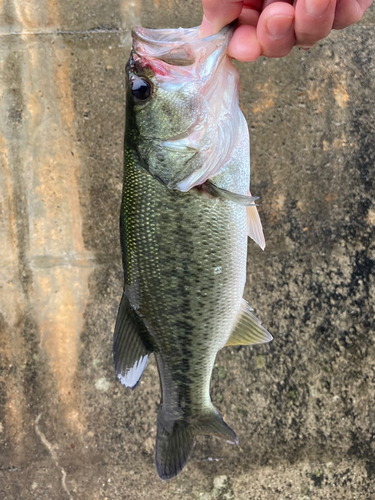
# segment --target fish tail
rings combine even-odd
[[[194,445],[194,434],[192,426],[185,420],[180,419],[173,422],[167,422],[163,415],[163,411],[158,415],[157,428],[156,451],[156,466],[160,478],[164,480],[170,479],[178,474],[186,464],[192,452]]]
[[[238,444],[238,438],[235,433],[224,421],[218,412],[212,407],[211,411],[193,419],[187,420],[181,418],[171,421],[166,418],[166,413],[162,409],[158,416],[156,448],[156,465],[158,473],[161,479],[166,480],[175,477],[185,466],[194,448],[195,436],[199,434],[211,434],[226,440],[232,444]]]

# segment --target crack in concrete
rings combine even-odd
[[[31,267],[33,269],[44,269],[56,267],[66,267],[89,268],[94,268],[114,263],[121,265],[121,257],[117,254],[107,254],[102,256],[75,258],[58,257],[48,256],[39,256],[28,259],[26,261]],[[10,269],[19,267],[17,262],[16,264],[12,261],[5,261],[0,264],[0,269]]]
[[[79,35],[102,34],[130,34],[130,29],[111,28],[105,29],[100,28],[96,29],[95,28],[90,30],[71,30],[41,31],[11,31],[0,33],[0,37],[10,36],[39,35],[49,36],[54,35]]]
[[[63,488],[67,494],[70,500],[74,500],[66,484],[66,479],[67,475],[65,469],[61,466],[59,464],[58,458],[56,453],[51,443],[47,439],[39,427],[38,424],[42,414],[39,414],[35,421],[35,429],[36,433],[45,447],[46,447],[55,463],[57,468],[59,468],[62,474],[62,480],[61,480]]]
[[[83,255],[69,256],[55,256],[43,255],[35,256],[30,259],[30,263],[31,267],[41,269],[45,268],[71,266],[72,267],[94,267],[122,260],[120,256],[115,254],[110,255],[106,255],[90,256]]]

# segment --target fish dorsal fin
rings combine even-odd
[[[246,209],[247,220],[248,232],[248,236],[259,245],[263,251],[266,245],[261,222],[258,211],[256,206],[247,206]],[[251,196],[250,191],[248,196]]]
[[[204,185],[206,189],[212,196],[221,198],[247,207],[251,206],[256,208],[256,205],[253,203],[259,198],[246,195],[237,194],[219,187],[210,180],[208,180]]]
[[[120,304],[115,328],[113,352],[116,373],[121,383],[127,387],[134,389],[136,386],[147,364],[148,357],[152,350],[149,346],[146,346],[142,336],[146,335],[146,329],[142,323],[138,318],[135,312],[131,307],[128,299],[124,293]]]
[[[225,346],[244,345],[249,345],[270,342],[273,338],[267,330],[263,327],[258,319],[252,314],[252,309],[246,301],[242,299],[240,310],[238,314],[237,321],[233,330]]]

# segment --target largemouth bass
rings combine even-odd
[[[227,26],[219,34],[198,40],[199,28],[171,30],[134,29],[132,54],[126,68],[127,87],[124,184],[120,226],[125,285],[115,329],[114,354],[116,372],[122,383],[131,389],[137,385],[151,353],[155,354],[160,378],[162,398],[157,420],[156,465],[159,477],[168,479],[178,474],[185,465],[192,451],[196,434],[206,433],[218,436],[232,443],[238,443],[237,435],[223,420],[211,402],[209,390],[212,371],[217,353],[223,346],[268,342],[273,338],[262,326],[242,297],[246,279],[247,239],[248,234],[264,249],[264,238],[257,210],[249,191],[250,173],[248,128],[238,104],[238,73],[225,53],[233,30]]]

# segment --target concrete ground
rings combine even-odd
[[[7,0],[0,5],[0,500],[142,500],[146,499],[257,500],[369,500],[375,498],[375,353],[374,322],[375,278],[375,10],[373,6],[360,24],[332,35],[308,52],[295,48],[287,58],[238,65],[241,73],[241,105],[249,124],[252,148],[252,194],[261,197],[260,208],[267,244],[265,252],[249,241],[249,273],[245,296],[275,339],[270,345],[228,348],[219,353],[212,381],[212,397],[215,405],[239,436],[240,446],[234,447],[210,437],[200,439],[189,466],[175,479],[164,484],[156,475],[153,456],[159,388],[155,361],[151,362],[134,393],[119,385],[112,366],[112,334],[122,287],[118,222],[121,191],[124,120],[124,71],[130,44],[129,30],[134,23],[156,28],[199,25],[201,14],[200,0]]]

